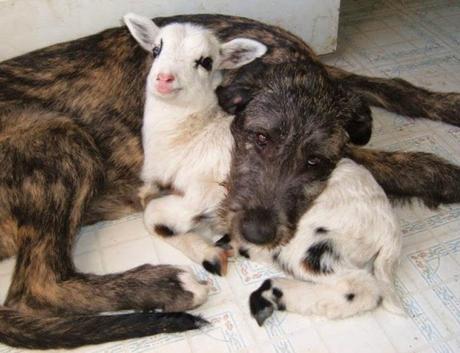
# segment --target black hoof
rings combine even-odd
[[[259,326],[262,326],[266,319],[268,319],[273,313],[275,309],[273,304],[268,300],[262,296],[262,293],[268,290],[270,290],[271,286],[271,281],[266,279],[259,288],[250,295],[249,302],[250,310],[251,314],[257,322]]]
[[[225,234],[224,236],[215,242],[215,246],[219,247],[225,250],[232,250],[232,246],[230,244],[231,239],[230,238],[229,234]]]
[[[216,275],[222,276],[222,270],[220,262],[217,258],[216,260],[215,260],[211,262],[206,260],[202,262],[202,266],[209,272]]]
[[[239,248],[238,252],[240,256],[247,258],[245,259],[250,259],[249,251],[247,249],[240,247],[242,248]]]

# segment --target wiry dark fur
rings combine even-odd
[[[141,209],[139,201],[134,197],[140,184],[138,177],[143,158],[140,140],[144,84],[153,57],[140,49],[125,28],[114,28],[86,38],[53,46],[0,63],[0,259],[16,255],[17,261],[13,281],[4,307],[0,311],[0,341],[9,345],[32,348],[72,347],[164,332],[182,331],[203,325],[201,319],[183,314],[166,313],[161,315],[146,313],[101,317],[94,314],[101,311],[162,308],[167,311],[180,311],[191,307],[191,293],[183,290],[176,279],[180,270],[167,266],[142,266],[124,273],[101,276],[79,273],[72,264],[71,251],[77,230],[81,225],[114,218]],[[308,142],[293,139],[292,144],[312,143],[326,154],[332,163],[304,178],[296,177],[299,161],[288,163],[298,187],[306,181],[310,195],[318,193],[334,163],[343,153],[345,128],[354,143],[365,144],[371,135],[371,118],[368,104],[376,104],[406,115],[418,115],[459,125],[459,94],[431,93],[398,80],[376,79],[353,75],[336,68],[322,66],[310,48],[297,37],[281,29],[243,18],[214,15],[193,15],[156,19],[157,24],[162,25],[175,21],[190,21],[212,28],[223,41],[242,36],[257,39],[270,48],[262,60],[266,65],[293,62],[307,75],[311,69],[318,78],[320,96],[309,98],[315,105],[307,111],[309,115],[322,105],[328,106],[327,117],[297,121],[298,136]],[[458,168],[425,154],[414,154],[404,163],[397,163],[405,154],[392,155],[349,147],[348,154],[370,168],[389,193],[418,197],[431,204],[460,201],[460,173]],[[292,224],[309,202],[302,201],[285,214]],[[224,85],[229,85],[236,76],[252,70],[244,67],[236,73],[226,73]],[[420,172],[416,167],[428,159],[434,172]],[[264,192],[284,192],[281,187],[256,193],[269,205]],[[299,106],[294,105],[288,113],[293,117],[299,114]],[[336,104],[328,104],[336,93],[343,98]],[[282,99],[289,99],[289,93],[281,91]],[[314,121],[319,131],[313,131],[310,121]],[[434,174],[438,185],[431,187]],[[410,185],[403,177],[417,182]],[[295,86],[301,90],[301,78]],[[277,123],[282,116],[274,117]]]
[[[418,152],[379,152],[356,147],[348,142],[368,141],[371,127],[369,110],[363,105],[363,101],[345,90],[345,84],[330,77],[322,64],[304,61],[300,62],[266,66],[260,63],[248,64],[249,70],[238,75],[230,86],[217,89],[220,104],[229,112],[237,114],[231,126],[235,141],[234,155],[228,185],[228,195],[222,206],[221,212],[224,222],[233,235],[255,244],[271,247],[287,242],[293,236],[299,219],[307,210],[325,187],[330,174],[339,160],[344,157],[352,158],[367,167],[390,196],[397,199],[418,198],[431,207],[443,202],[458,202],[460,195],[460,168],[430,154]]]

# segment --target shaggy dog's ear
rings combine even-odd
[[[246,87],[235,85],[231,85],[226,87],[219,86],[216,90],[217,95],[219,104],[222,108],[226,112],[233,115],[243,110],[253,97],[252,90]]]
[[[340,102],[340,114],[339,119],[343,120],[344,128],[347,132],[352,143],[356,145],[364,145],[368,143],[371,137],[372,131],[372,113],[368,104],[367,104],[358,96],[342,88],[340,91],[343,98]]]
[[[356,145],[364,145],[368,143],[371,137],[372,133],[372,117],[371,112],[368,106],[363,106],[362,111],[357,111],[353,112],[353,116],[344,127],[350,137],[351,142]]]
[[[219,86],[216,90],[219,104],[228,114],[235,114],[245,109],[248,103],[253,99],[264,84],[264,74],[269,67],[269,65],[264,63],[260,58],[258,58],[238,70],[236,76],[228,87]]]

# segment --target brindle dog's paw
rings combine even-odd
[[[183,271],[178,276],[181,282],[182,289],[189,293],[193,294],[191,308],[194,308],[202,304],[207,300],[210,287],[208,282],[198,280],[195,275],[189,267],[184,266],[180,267]]]
[[[212,246],[208,251],[202,262],[203,267],[209,272],[217,275],[222,276],[226,275],[227,271],[228,263],[228,258],[233,255],[233,249],[226,249],[222,247],[218,246]]]
[[[265,321],[273,314],[274,310],[285,310],[285,306],[282,299],[283,293],[279,288],[273,287],[272,281],[270,279],[266,279],[259,288],[250,295],[249,302],[250,310],[251,314],[255,319],[260,327]]]

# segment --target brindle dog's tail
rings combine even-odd
[[[326,66],[328,73],[333,77],[339,80],[345,86],[350,88],[369,104],[373,106],[380,107],[392,112],[406,116],[416,118],[422,117],[432,120],[445,122],[453,125],[460,126],[460,93],[446,93],[434,92],[415,86],[404,80],[397,78],[391,78],[393,79],[369,77],[350,73],[344,70],[330,66]]]
[[[119,340],[148,336],[163,333],[180,332],[199,328],[208,323],[200,317],[181,312],[175,313],[159,313],[151,312],[108,315],[89,315],[58,317],[35,316],[28,314],[21,313],[16,310],[0,307],[0,342],[9,346],[32,349],[50,349],[63,348],[68,349],[91,344],[96,344]]]

